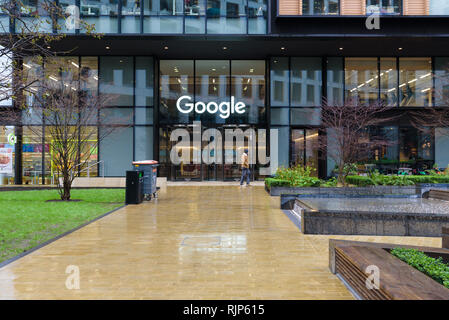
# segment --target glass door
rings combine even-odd
[[[291,165],[294,166],[300,165],[314,168],[315,169],[313,173],[314,176],[318,176],[318,152],[319,146],[318,142],[319,136],[317,129],[292,129],[291,140],[292,145],[291,160]]]

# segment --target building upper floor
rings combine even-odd
[[[315,29],[319,34],[324,34],[321,20],[314,22],[309,19],[302,21],[302,17],[322,19],[332,17],[340,17],[339,21],[326,22],[327,30],[341,30],[341,33],[350,34],[346,28],[355,22],[358,28],[366,32],[365,24],[366,16],[377,12],[383,17],[422,17],[433,18],[432,24],[441,25],[448,22],[449,14],[449,0],[443,0],[0,0],[0,6],[14,5],[16,14],[21,19],[10,19],[5,10],[0,10],[0,32],[19,33],[24,29],[24,24],[31,23],[40,31],[48,33],[87,34],[86,25],[94,27],[94,32],[109,35],[149,35],[166,34],[205,35],[258,35],[292,33],[302,33],[313,34]],[[418,22],[418,25],[406,19],[399,22],[419,29],[429,26],[428,22]],[[389,21],[380,32],[387,33],[394,28]],[[58,7],[58,13],[55,17],[54,10],[48,10],[52,6]],[[404,33],[413,33],[402,28]],[[399,23],[395,18],[394,25]],[[340,29],[342,23],[346,24]]]
[[[424,16],[433,15],[440,16],[449,15],[449,1],[445,0],[278,0],[278,16],[357,16],[368,15],[373,13],[377,13],[383,16],[387,15],[400,16]]]

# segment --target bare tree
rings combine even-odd
[[[43,140],[50,150],[52,175],[55,180],[62,200],[70,200],[72,184],[79,172],[87,168],[92,155],[97,153],[99,143],[116,130],[127,126],[127,119],[115,119],[111,116],[106,107],[116,98],[113,94],[99,96],[91,86],[85,84],[85,79],[78,79],[77,67],[75,68],[66,60],[56,58],[46,64],[46,76],[41,78],[35,85],[38,89],[30,103],[28,109],[42,116],[45,122],[45,133],[40,126],[29,126],[35,144],[41,144]],[[11,111],[10,116],[15,122],[19,122],[21,115],[27,117],[27,113],[20,115]]]
[[[333,160],[335,161],[338,169],[338,180],[339,184],[346,185],[345,179],[348,174],[348,166],[357,162],[363,159],[372,152],[373,148],[388,144],[382,137],[372,137],[367,139],[366,135],[368,127],[377,126],[394,118],[385,114],[391,108],[380,102],[367,104],[363,104],[357,99],[349,99],[341,104],[331,104],[324,101],[321,111],[321,126],[328,131],[328,136],[326,140],[319,143],[319,148]]]

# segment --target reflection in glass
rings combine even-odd
[[[343,103],[344,74],[343,65],[343,58],[327,58],[327,100],[330,105],[336,104],[338,105]]]
[[[375,102],[378,98],[378,90],[379,86],[377,58],[345,58],[345,98],[356,98],[363,104],[369,104]]]
[[[334,15],[339,14],[339,0],[302,0],[302,15]]]
[[[445,57],[446,58],[440,57],[436,57],[435,60],[435,106],[449,106],[449,58]]]
[[[380,98],[382,102],[389,106],[397,106],[398,100],[398,94],[397,90],[398,82],[397,61],[396,58],[380,58],[380,82],[381,86],[380,91]]]
[[[160,119],[162,122],[189,123],[193,118],[193,113],[188,114],[179,112],[177,109],[176,104],[177,99],[185,95],[190,96],[193,100],[194,94],[194,60],[160,60],[160,104],[159,109]]]
[[[140,23],[141,5],[140,7],[141,0],[122,0],[122,5],[121,28],[121,33],[140,33]]]
[[[85,92],[85,93],[93,96],[97,95],[98,85],[98,57],[81,57],[80,81],[80,88],[81,92]]]
[[[154,84],[153,77],[154,74],[153,69],[153,57],[136,57],[135,64],[136,62],[135,71],[135,105],[139,107],[144,106],[153,106],[154,102],[153,100],[154,96],[153,92],[154,88]]]
[[[261,60],[232,60],[231,65],[231,96],[235,97],[236,101],[240,101],[244,102],[246,106],[245,110],[245,114],[235,114],[228,118],[229,123],[242,123],[257,124],[265,121],[265,61]]]
[[[271,68],[270,72],[271,90],[271,106],[289,106],[289,58],[272,58],[270,64]]]
[[[446,0],[430,0],[430,13],[428,14],[433,15],[449,15],[449,2]]]
[[[230,60],[197,60],[195,63],[195,101],[201,101],[207,104],[209,102],[213,101],[219,105],[222,102],[230,102],[230,87],[229,83],[230,69]],[[195,119],[201,120],[202,122],[225,123],[227,120],[220,117],[220,113],[210,114],[206,112],[200,115],[195,115]]]
[[[100,94],[102,94],[109,97],[107,103],[110,106],[133,106],[133,92],[134,82],[133,61],[132,57],[106,56],[108,57],[102,56],[100,59]]]
[[[196,34],[205,33],[205,16],[206,12],[205,7],[205,0],[185,0],[185,7],[184,11],[185,13],[185,33],[192,34]]]
[[[367,14],[375,13],[379,13],[381,15],[400,15],[402,10],[401,6],[402,4],[402,0],[366,0],[367,12]]]
[[[233,1],[227,0],[223,1],[217,0],[207,0],[207,9],[206,13],[208,18],[207,25],[207,33],[218,34],[242,34],[246,33],[246,1],[242,0]]]
[[[143,27],[144,33],[183,33],[183,0],[144,0],[144,18]]]
[[[291,58],[291,106],[317,106],[321,105],[322,76],[321,73],[322,71],[321,58]]]
[[[117,18],[118,14],[118,0],[81,0],[81,7],[80,11],[81,19],[90,25],[94,25],[96,33],[118,33],[118,22]]]
[[[400,75],[399,88],[400,106],[432,106],[432,69],[431,58],[400,58],[399,61]]]
[[[248,34],[265,34],[267,31],[267,0],[248,0]]]

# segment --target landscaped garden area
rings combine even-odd
[[[75,189],[71,192],[73,201],[61,201],[57,190],[8,191],[0,191],[0,263],[51,239],[98,217],[124,204],[125,193],[124,189]]]
[[[376,170],[358,175],[355,165],[349,165],[345,170],[347,172],[342,180],[343,183],[338,183],[336,176],[327,180],[320,179],[314,176],[314,168],[298,166],[290,168],[279,168],[274,176],[265,179],[265,184],[268,189],[272,187],[335,187],[344,186],[355,187],[378,186],[410,186],[418,184],[436,184],[449,183],[449,170],[438,172],[434,170],[428,170],[422,175],[403,175],[405,174],[389,175],[381,174]]]

